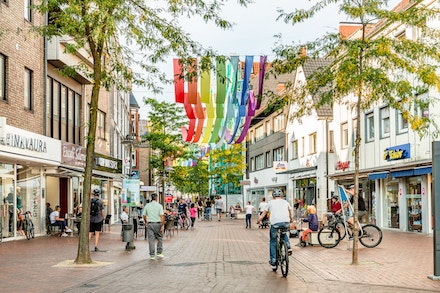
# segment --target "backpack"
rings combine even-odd
[[[91,202],[90,215],[93,216],[97,216],[99,212],[99,207],[98,200],[94,199],[93,198]]]

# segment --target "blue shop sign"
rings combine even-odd
[[[390,147],[385,149],[384,154],[384,160],[390,161],[404,159],[410,158],[410,144],[408,143],[406,144]]]

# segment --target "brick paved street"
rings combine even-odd
[[[120,239],[120,225],[114,225],[111,232],[103,235],[100,247],[106,252],[92,252],[92,260],[105,263],[89,267],[75,267],[65,264],[67,260],[72,260],[76,257],[77,238],[42,237],[30,240],[7,242],[0,244],[0,292],[144,292],[148,291],[157,292],[173,291],[192,292],[289,292],[293,291],[306,292],[350,292],[362,290],[370,292],[440,292],[440,282],[426,278],[433,273],[432,238],[416,234],[384,230],[384,241],[375,249],[360,248],[359,257],[360,265],[356,266],[351,265],[351,250],[347,250],[346,240],[334,249],[327,249],[320,247],[296,247],[297,238],[291,239],[294,252],[291,258],[289,275],[287,279],[282,278],[280,272],[275,273],[271,271],[268,262],[268,229],[259,229],[255,227],[250,230],[244,228],[244,220],[231,220],[227,219],[220,222],[197,222],[194,230],[182,231],[164,240],[164,259],[152,260],[148,259],[148,245],[141,234],[135,242],[136,250],[129,252],[124,251],[125,244]]]

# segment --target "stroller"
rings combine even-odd
[[[260,228],[268,228],[269,226],[269,214],[266,214],[262,221],[260,222],[259,227]]]

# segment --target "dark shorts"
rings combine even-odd
[[[217,214],[221,214],[222,213],[222,209],[220,208],[216,208],[216,210]]]
[[[93,232],[98,231],[98,232],[102,231],[102,223],[104,222],[94,223],[91,222],[90,224],[90,228],[89,232]]]

